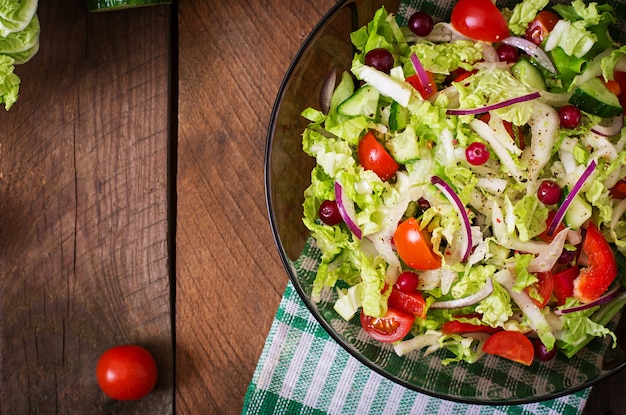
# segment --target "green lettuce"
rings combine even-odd
[[[14,59],[6,55],[0,55],[0,103],[4,103],[6,110],[9,110],[13,104],[17,101],[19,91],[20,79],[14,72]]]
[[[0,36],[6,37],[8,34],[24,30],[29,24],[33,18],[37,9],[38,4],[38,0],[0,0]]]
[[[517,35],[521,35],[524,34],[529,23],[534,19],[538,12],[545,8],[549,1],[547,0],[525,0],[516,4],[508,21],[508,26],[511,32]]]

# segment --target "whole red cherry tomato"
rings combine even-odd
[[[118,400],[136,400],[144,397],[154,388],[157,378],[157,367],[154,358],[150,352],[142,347],[134,345],[121,345],[109,349],[102,354],[97,364],[96,373],[97,382],[104,393],[111,398]]]
[[[452,26],[460,33],[475,40],[481,40],[489,42],[498,42],[509,36],[509,30],[505,19],[500,11],[491,0],[459,0],[452,10],[451,21]]]

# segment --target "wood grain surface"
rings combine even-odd
[[[173,352],[168,249],[168,141],[170,53],[170,10],[165,7],[88,15],[83,1],[48,0],[40,2],[41,44],[39,52],[30,62],[15,69],[22,80],[19,100],[8,113],[0,109],[0,242],[1,398],[2,414],[62,413],[167,413],[173,410]],[[127,343],[142,344],[156,356],[160,376],[155,392],[143,401],[128,403],[110,401],[99,391],[94,374],[98,356],[110,346]]]
[[[33,60],[15,70],[23,80],[19,101],[9,112],[0,112],[0,414],[238,414],[287,280],[273,240],[267,216],[263,183],[265,141],[271,109],[283,76],[300,45],[335,0],[304,1],[187,0],[171,6],[159,6],[89,15],[82,0],[40,0],[39,12],[42,29],[40,50]],[[98,356],[110,346],[127,343],[142,344],[156,356],[160,377],[153,393],[138,402],[115,402],[99,391],[94,374]],[[584,414],[624,414],[626,372],[596,386]]]

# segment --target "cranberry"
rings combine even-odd
[[[580,110],[576,107],[572,105],[566,105],[559,109],[560,125],[565,128],[570,129],[576,128],[580,124],[581,118],[581,114]]]
[[[410,293],[415,292],[418,286],[419,282],[419,276],[415,273],[410,271],[406,271],[401,273],[398,277],[396,284],[397,288],[401,291],[405,293]]]
[[[465,152],[467,161],[471,164],[476,166],[484,164],[489,160],[490,154],[484,143],[478,142],[473,142],[466,148]]]
[[[394,65],[394,59],[391,53],[387,49],[381,48],[377,48],[371,50],[367,52],[364,58],[364,63],[367,65],[372,67],[385,73],[389,73]]]
[[[320,206],[318,213],[321,221],[326,224],[331,226],[336,225],[342,222],[342,218],[341,216],[336,202],[329,200],[325,200]]]
[[[561,196],[561,189],[559,185],[555,182],[550,180],[546,180],[541,182],[537,191],[537,196],[540,202],[544,203],[546,205],[553,205],[557,204],[560,200]]]
[[[510,45],[506,44],[502,44],[496,49],[498,56],[499,61],[503,62],[512,63],[516,63],[519,57],[518,50],[514,47]]]
[[[433,30],[434,24],[432,17],[427,13],[422,11],[418,11],[411,15],[408,22],[408,26],[411,31],[416,35],[422,37],[427,36]]]
[[[556,344],[549,352],[546,347],[543,343],[542,343],[540,339],[534,339],[532,343],[535,351],[535,356],[538,360],[543,361],[548,361],[552,359],[556,356],[557,350]]]

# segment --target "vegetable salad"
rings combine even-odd
[[[377,341],[392,343],[396,353],[450,351],[443,363],[458,361],[474,362],[487,352],[527,365],[552,358],[557,351],[571,357],[596,337],[616,337],[607,325],[626,302],[619,265],[626,253],[626,130],[623,123],[626,104],[626,48],[612,40],[609,29],[617,20],[613,7],[579,0],[549,8],[545,0],[525,0],[511,9],[498,10],[491,0],[460,0],[452,10],[451,21],[435,23],[429,14],[416,10],[404,27],[384,7],[377,11],[370,23],[350,34],[356,51],[349,72],[330,73],[321,95],[320,108],[308,108],[301,113],[310,122],[303,134],[303,150],[317,161],[305,194],[304,221],[322,254],[313,287],[312,301],[319,301],[324,290],[337,290],[336,312],[348,321],[358,317],[364,330]]]

